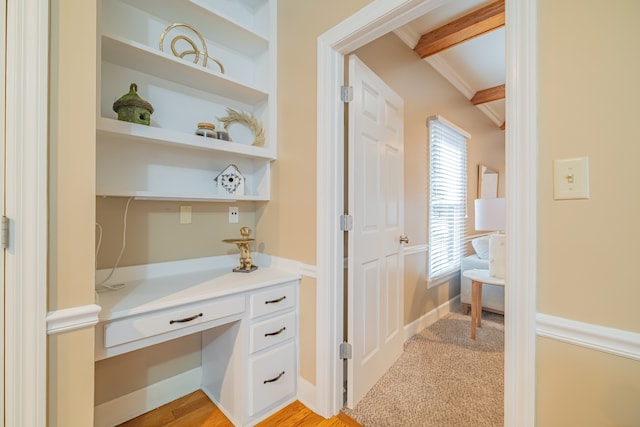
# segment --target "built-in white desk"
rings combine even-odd
[[[216,257],[121,268],[117,269],[107,283],[114,289],[97,291],[97,304],[102,307],[95,333],[95,359],[100,360],[195,333],[202,333],[202,369],[201,388],[235,425],[252,425],[295,398],[298,366],[297,359],[297,298],[300,275],[294,270],[263,266],[250,273],[234,273],[230,270],[237,264],[237,257]],[[96,407],[95,426],[113,425],[138,415],[149,408],[129,409],[129,414],[114,414],[109,404]],[[110,272],[104,270],[97,273],[97,284]]]

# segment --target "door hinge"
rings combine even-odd
[[[352,215],[344,214],[340,216],[340,230],[343,231],[349,231],[352,229],[353,225],[353,219]]]
[[[352,357],[352,346],[350,343],[346,342],[342,342],[339,349],[340,355],[340,359],[344,360],[351,359]]]
[[[7,249],[9,246],[9,219],[6,215],[1,217],[0,230],[0,245],[2,249]]]
[[[349,86],[341,86],[341,101],[347,103],[351,102],[353,99],[353,87]]]

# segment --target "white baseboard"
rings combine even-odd
[[[414,321],[404,326],[404,340],[407,340],[417,333],[418,333],[425,328],[431,325],[448,313],[457,309],[460,304],[460,296],[458,295],[423,315]]]
[[[152,384],[147,387],[117,398],[94,407],[94,427],[111,427],[122,423],[197,390],[201,388],[201,379],[202,373],[201,366],[162,381]]]
[[[309,381],[298,375],[297,394],[297,399],[302,403],[308,408],[314,412],[319,413],[317,409],[317,389],[315,385],[310,383]]]

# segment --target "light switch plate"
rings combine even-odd
[[[589,199],[589,176],[588,157],[579,157],[581,158],[563,159],[554,160],[554,200],[571,199]]]

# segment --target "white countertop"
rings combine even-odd
[[[221,267],[207,268],[201,259],[122,268],[109,280],[110,284],[125,284],[115,290],[101,290],[97,292],[96,303],[102,307],[99,317],[100,321],[111,320],[177,306],[248,291],[271,285],[300,279],[300,274],[290,269],[260,266],[257,270],[247,273],[232,272],[233,264],[227,264]],[[104,276],[106,269],[98,272],[97,277]]]

